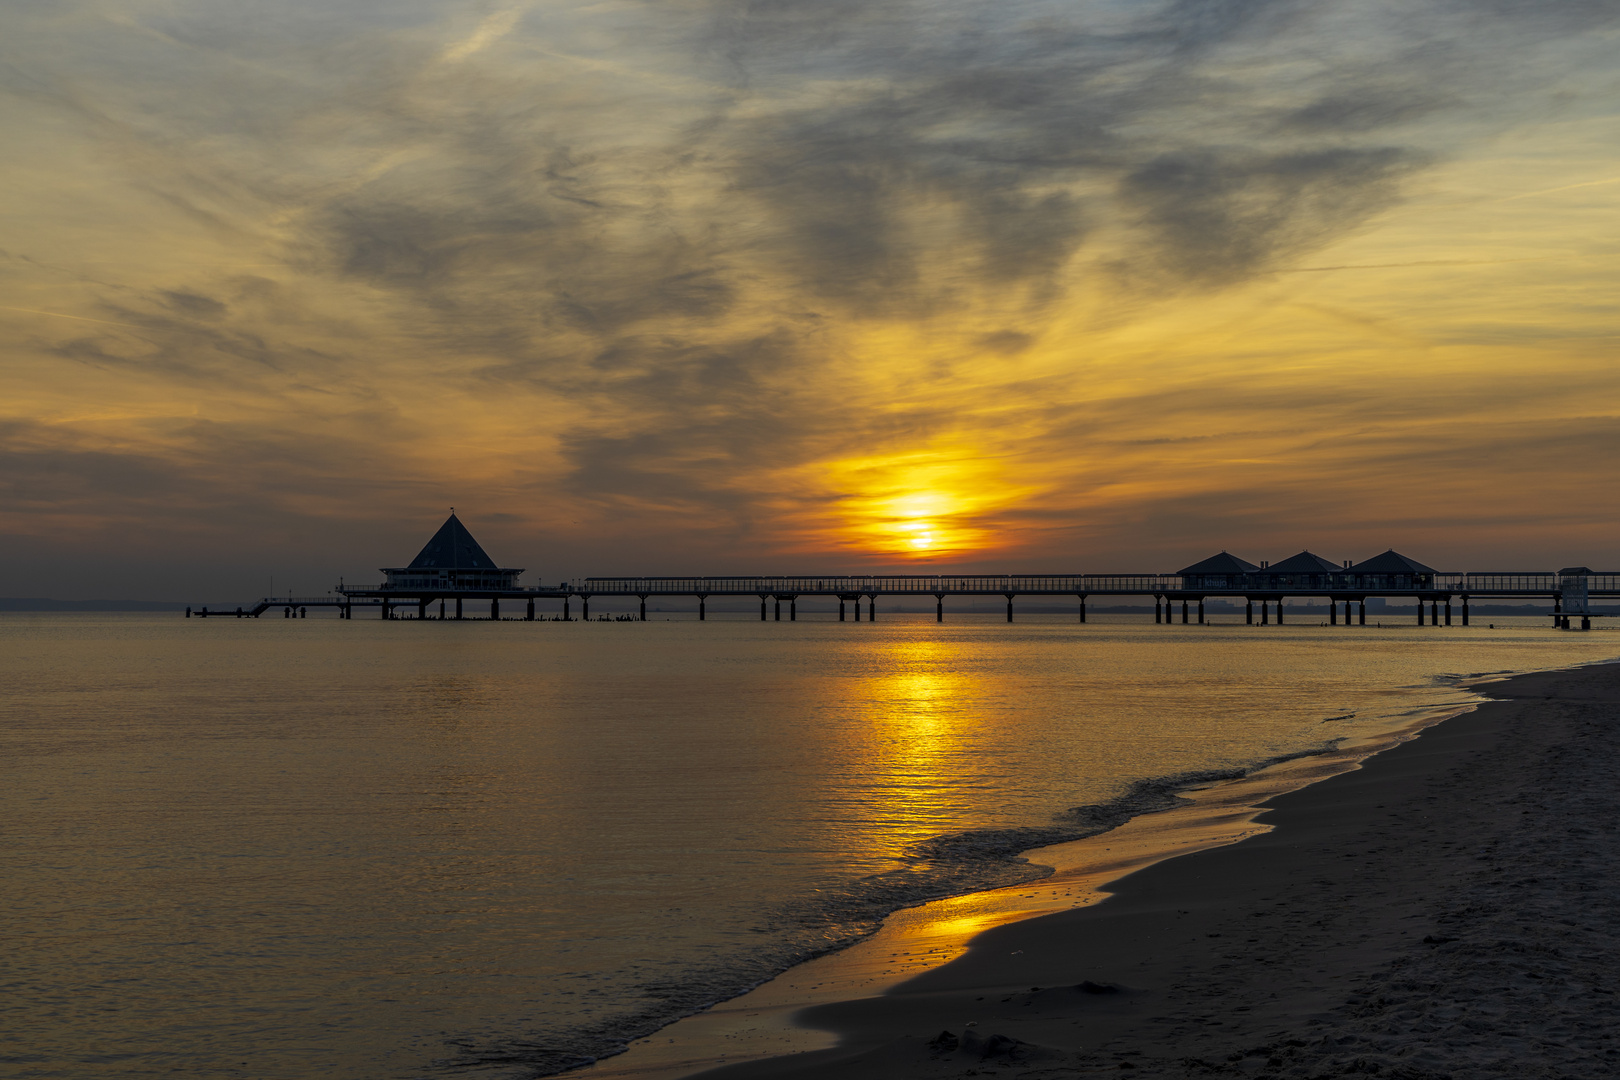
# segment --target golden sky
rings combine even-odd
[[[1618,565],[1620,142],[1620,5],[1594,0],[1515,2],[776,0],[545,2],[15,0],[0,9],[0,527],[5,595],[192,597],[257,593],[270,575],[311,590],[408,560],[453,504],[495,557],[546,581],[583,574],[844,572],[901,567],[1061,572],[1169,571],[1223,547],[1258,562],[1309,548],[1338,561],[1394,547],[1447,570]]]

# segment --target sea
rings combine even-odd
[[[1332,626],[1297,616],[1285,626],[1155,624],[1139,616],[957,615],[881,613],[879,622],[839,622],[825,612],[763,623],[750,614],[651,612],[649,622],[486,621],[184,618],[174,614],[0,614],[0,927],[0,1073],[13,1078],[235,1077],[269,1080],[542,1076],[588,1062],[807,959],[861,939],[897,907],[1039,877],[1044,869],[1017,856],[1175,803],[1175,790],[1396,728],[1478,699],[1465,685],[1482,677],[1608,660],[1620,652],[1620,634],[1553,631],[1546,620],[1476,618],[1474,627]]]

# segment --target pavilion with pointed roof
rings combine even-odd
[[[1387,590],[1412,590],[1432,587],[1437,572],[1432,568],[1390,549],[1383,553],[1346,568],[1342,573],[1344,588],[1376,591]]]
[[[1339,565],[1306,550],[1277,563],[1268,563],[1251,574],[1252,588],[1270,591],[1295,590],[1302,592],[1327,592],[1339,587],[1335,576],[1343,570]]]
[[[1246,588],[1250,583],[1249,575],[1261,568],[1255,564],[1224,551],[1178,571],[1183,580],[1183,588],[1189,590],[1236,590]]]
[[[508,591],[517,589],[517,579],[524,571],[520,568],[501,568],[490,558],[456,515],[453,507],[450,516],[407,567],[381,569],[387,577],[383,589],[440,592]]]

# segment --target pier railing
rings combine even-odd
[[[575,580],[570,587],[578,595],[726,595],[787,596],[824,595],[843,596],[885,594],[954,595],[1060,594],[1125,593],[1144,594],[1180,590],[1180,575],[870,575],[826,576],[634,577],[592,577]]]
[[[728,595],[783,596],[905,594],[928,595],[1158,595],[1187,592],[1208,595],[1236,595],[1284,592],[1311,595],[1338,593],[1357,595],[1466,595],[1478,597],[1547,597],[1559,594],[1562,587],[1559,573],[1495,571],[1433,574],[1427,582],[1409,587],[1369,584],[1354,575],[1333,575],[1328,586],[1280,589],[1259,579],[1252,583],[1235,580],[1227,588],[1192,587],[1178,574],[843,575],[586,577],[560,586],[580,596],[723,596]],[[1587,577],[1590,595],[1620,596],[1620,572],[1595,572]]]

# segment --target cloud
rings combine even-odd
[[[1486,351],[1448,360],[1426,392],[1471,376],[1494,388],[1566,319],[1457,318],[1410,310],[1411,279],[1381,292],[1349,274],[1283,275],[1331,248],[1330,265],[1431,273],[1512,266],[1518,252],[1465,248],[1466,214],[1428,225],[1399,216],[1463,162],[1532,119],[1600,112],[1587,96],[1607,63],[1592,29],[1612,25],[1616,6],[1597,2],[1337,5],[1311,0],[1181,0],[1153,5],[725,0],[620,7],[289,4],[250,24],[231,5],[202,0],[160,12],[114,3],[103,20],[14,5],[0,19],[12,48],[0,79],[18,212],[0,233],[14,411],[66,473],[131,515],[187,497],[257,523],[254,498],[317,522],[343,499],[377,520],[465,488],[531,522],[625,523],[624,551],[666,521],[670,548],[744,536],[763,553],[859,533],[860,476],[886,491],[938,480],[971,449],[986,466],[953,474],[965,489],[1039,475],[1044,505],[1020,511],[993,500],[959,512],[1005,546],[1052,543],[1050,515],[1084,517],[1100,490],[1118,500],[1117,533],[1180,502],[1192,470],[1222,498],[1240,497],[1252,469],[1220,471],[1158,439],[1169,417],[1194,431],[1229,411],[1233,462],[1296,450],[1300,416],[1347,423],[1326,397],[1419,426],[1391,386],[1461,337]],[[1599,184],[1611,169],[1526,180],[1530,191]],[[1344,390],[1338,365],[1393,373],[1383,388]],[[1302,371],[1284,395],[1234,390],[1234,382]],[[605,549],[555,526],[554,542],[594,557]],[[1321,451],[1351,467],[1385,471],[1388,461]],[[49,485],[33,485],[28,506],[49,510]]]

